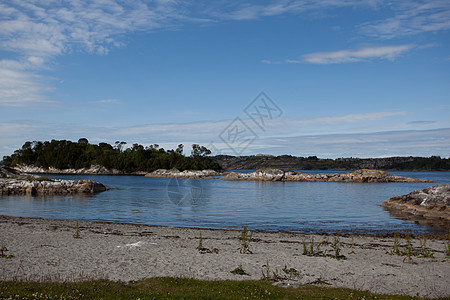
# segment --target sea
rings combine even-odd
[[[385,210],[380,204],[391,196],[407,194],[418,189],[423,189],[432,185],[450,182],[450,172],[416,172],[398,171],[391,174],[409,177],[433,180],[437,183],[358,183],[229,181],[218,178],[200,179],[185,179],[114,175],[44,175],[51,178],[70,179],[91,179],[102,183],[108,187],[108,191],[90,195],[42,196],[0,196],[0,215],[126,223],[136,224],[240,230],[245,225],[249,230],[329,233],[382,234],[408,230],[411,234],[446,234],[449,230],[448,225],[431,224],[419,219],[412,220]],[[301,171],[311,173],[330,173],[343,171]]]

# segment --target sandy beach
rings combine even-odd
[[[5,246],[12,258],[0,258],[0,280],[18,279],[23,280],[52,280],[56,281],[104,278],[119,281],[130,281],[153,277],[167,276],[214,280],[238,280],[261,279],[263,273],[276,274],[286,279],[274,283],[280,285],[293,285],[317,283],[383,293],[390,293],[429,297],[444,297],[450,295],[450,260],[444,261],[447,244],[446,238],[427,238],[426,247],[434,253],[434,258],[400,256],[385,254],[393,249],[394,238],[377,236],[340,236],[339,241],[344,260],[323,256],[319,257],[302,255],[304,240],[309,247],[312,237],[316,248],[318,243],[328,241],[328,244],[322,244],[320,250],[330,254],[334,236],[301,234],[282,232],[273,233],[253,232],[248,248],[252,253],[244,254],[239,251],[241,244],[239,237],[242,231],[166,227],[78,221],[80,238],[73,238],[77,231],[77,222],[70,220],[56,220],[0,216],[0,246]],[[240,266],[249,275],[237,275],[230,272]],[[420,248],[420,241],[417,237],[411,240],[415,250]],[[198,250],[200,235],[204,251]],[[288,275],[282,269],[289,269],[297,271]],[[399,243],[405,247],[406,241],[402,238]]]

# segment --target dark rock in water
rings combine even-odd
[[[416,190],[406,195],[400,196],[395,196],[383,202],[381,205],[387,209],[406,213],[406,214],[422,216],[424,218],[442,219],[450,221],[450,183],[447,184],[435,185],[422,190]]]

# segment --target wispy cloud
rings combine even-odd
[[[152,1],[154,2],[105,0],[99,1],[46,1],[33,2],[22,0],[0,2],[0,49],[16,53],[17,59],[0,60],[0,106],[17,106],[21,107],[34,104],[44,104],[55,103],[44,96],[50,90],[43,77],[35,73],[47,68],[46,64],[57,56],[79,50],[94,54],[105,55],[111,48],[123,46],[121,35],[131,31],[156,29],[166,25],[173,25],[179,16],[176,9],[180,5],[175,1]]]
[[[57,103],[49,99],[42,94],[45,92],[51,90],[48,86],[42,83],[44,77],[31,73],[33,72],[27,72],[13,68],[2,67],[2,61],[0,61],[0,106],[19,107],[23,107],[31,105],[53,105]]]
[[[300,63],[323,64],[331,64],[355,62],[361,62],[373,60],[394,60],[402,54],[414,48],[414,45],[408,44],[410,45],[397,45],[387,46],[367,47],[355,50],[343,50],[328,52],[318,52],[302,55],[300,60],[286,60],[287,63]]]
[[[395,1],[388,4],[394,13],[394,16],[386,19],[381,19],[377,21],[365,23],[359,26],[360,31],[364,34],[382,38],[389,39],[400,36],[420,34],[420,33],[446,30],[450,30],[450,2],[444,0],[410,1],[405,0],[401,1]]]
[[[335,0],[331,1],[325,0],[276,0],[262,3],[260,2],[256,4],[254,1],[218,1],[214,3],[208,3],[208,6],[202,9],[206,14],[211,15],[218,19],[239,20],[248,20],[285,14],[287,13],[294,14],[337,8],[346,7],[356,7],[367,6],[371,7],[376,6],[382,1],[376,0],[365,0],[361,1],[353,0]]]

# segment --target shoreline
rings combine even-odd
[[[0,225],[4,219],[17,220],[32,220],[36,221],[75,222],[85,222],[100,225],[134,226],[139,227],[146,227],[166,229],[169,228],[183,230],[199,230],[224,232],[228,231],[233,232],[240,233],[243,229],[202,227],[188,226],[157,225],[155,224],[144,224],[113,221],[102,221],[82,219],[65,219],[41,217],[13,216],[0,214]],[[278,230],[271,231],[262,229],[247,229],[251,232],[265,234],[280,234],[303,235],[309,236],[311,235],[327,237],[331,237],[335,235],[335,232],[331,233],[322,231],[300,231]],[[393,238],[396,232],[376,233],[360,233],[358,232],[354,233],[342,232],[338,231],[339,236],[346,238],[355,237]],[[445,240],[450,239],[449,232],[444,232],[440,233],[409,233],[411,238],[420,238],[424,236],[428,239],[441,240]],[[399,236],[403,238],[405,237],[405,231],[398,231]]]
[[[332,235],[253,231],[247,242],[252,254],[244,254],[239,252],[241,231],[235,230],[169,227],[154,225],[131,224],[0,216],[0,242],[9,250],[7,254],[14,255],[11,259],[0,259],[0,275],[2,280],[27,280],[76,281],[88,279],[108,279],[116,281],[130,281],[153,277],[181,277],[211,280],[258,280],[270,264],[270,272],[278,272],[281,276],[283,267],[292,268],[298,271],[298,277],[285,279],[275,284],[297,286],[321,279],[333,286],[373,291],[379,293],[388,293],[434,297],[450,296],[450,261],[442,262],[448,241],[442,236],[427,238],[426,248],[434,253],[434,258],[411,257],[412,263],[406,257],[385,254],[393,248],[394,238],[390,236],[354,235],[338,235],[341,252],[348,259],[340,260],[326,256],[312,256],[302,255],[303,243],[314,241],[314,248],[319,247],[327,253],[336,237]],[[250,275],[235,275],[230,272],[239,265]],[[420,249],[420,240],[416,237],[411,239],[414,249]],[[399,240],[402,247],[406,242],[404,234]],[[78,230],[80,239],[73,238]]]

